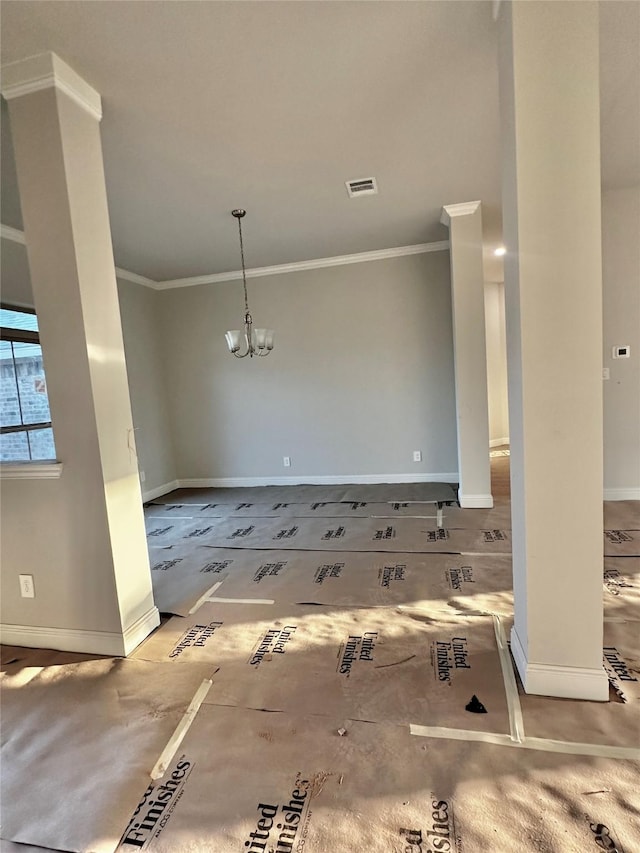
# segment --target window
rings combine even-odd
[[[36,314],[28,310],[2,306],[0,313],[0,462],[56,459],[55,450]]]

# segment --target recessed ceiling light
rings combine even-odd
[[[494,255],[497,256],[504,256],[506,253],[506,248],[502,246],[497,248],[494,251]]]

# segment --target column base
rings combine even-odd
[[[536,664],[528,662],[522,645],[514,627],[511,631],[511,651],[526,693],[536,695],[597,701],[609,701],[609,682],[604,668],[584,668],[547,664]]]
[[[492,494],[465,494],[459,489],[458,498],[461,508],[493,508],[494,504]]]

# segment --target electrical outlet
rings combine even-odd
[[[35,593],[33,577],[32,575],[19,575],[19,580],[20,586],[21,596],[25,598],[35,598]]]
[[[610,369],[608,368],[603,368],[602,371],[602,379],[605,380],[609,380],[610,378]]]
[[[288,456],[284,456],[283,459],[283,463],[284,467],[291,467],[291,458]]]
[[[416,462],[421,462],[422,460],[422,454],[420,450],[415,450],[413,453],[413,461]]]
[[[144,470],[140,470],[139,474],[141,483],[144,483],[146,479],[146,475]]]

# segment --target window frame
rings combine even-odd
[[[41,347],[39,331],[17,329],[10,327],[0,326],[0,340],[15,343],[35,344]],[[52,421],[29,424],[20,424],[5,426],[0,426],[0,436],[23,432],[33,432],[45,429],[52,429]],[[0,301],[0,309],[26,314],[36,315],[35,308],[14,305]],[[35,462],[42,463],[54,462],[57,460],[35,460],[30,459],[14,460],[9,463],[1,463],[16,465],[30,464]],[[27,441],[31,455],[31,445],[27,434]],[[12,347],[12,355],[15,365],[15,355]]]

